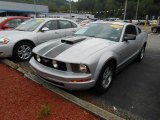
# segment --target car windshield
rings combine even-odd
[[[75,35],[82,36],[94,37],[99,38],[106,39],[112,41],[119,42],[121,35],[123,27],[123,25],[116,24],[106,23],[92,23],[88,25],[87,26],[80,29],[75,33]]]
[[[8,18],[0,17],[0,23],[6,20]]]
[[[23,31],[34,31],[38,26],[39,28],[39,24],[40,25],[46,20],[40,19],[31,19],[29,20],[28,20],[19,25],[16,29],[16,30]]]

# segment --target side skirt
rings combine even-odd
[[[131,63],[137,58],[138,54],[137,54],[131,58],[127,61],[118,67],[117,67],[115,72],[116,74],[120,72],[122,70],[128,65]]]

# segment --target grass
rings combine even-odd
[[[50,115],[50,107],[47,105],[42,105],[40,111],[38,113],[38,118],[36,119],[41,120],[42,120],[46,118],[46,117]]]

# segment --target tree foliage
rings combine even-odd
[[[95,12],[97,17],[118,17],[122,18],[123,16],[124,11],[121,10],[124,9],[125,4],[125,0],[79,0],[78,5],[78,11],[86,11]],[[160,0],[139,0],[140,1],[139,5],[138,18],[141,19],[145,19],[145,16],[148,15],[149,15],[151,19],[152,16],[160,16]],[[130,19],[135,19],[136,15],[137,6],[138,0],[132,0],[128,0],[127,14],[127,18]],[[106,11],[102,13],[101,11]],[[98,15],[97,13],[98,11]],[[106,12],[107,11],[109,12]]]
[[[102,18],[111,17],[116,17],[123,18],[124,8],[125,4],[125,0],[80,0],[76,3],[72,2],[72,11],[77,11],[85,13],[87,12],[92,13],[96,15],[96,17],[104,17]],[[140,1],[138,15],[138,19],[145,19],[145,16],[148,14],[151,20],[152,16],[156,16],[154,17],[160,16],[160,0],[139,0]],[[49,6],[50,13],[51,12],[68,12],[70,8],[69,7],[69,2],[68,4],[67,0],[36,0],[37,4],[45,5]],[[129,19],[134,19],[136,18],[136,14],[137,4],[138,0],[132,0],[128,0],[127,14],[126,18]],[[34,0],[0,0],[1,1],[9,1],[25,3],[29,3],[33,4],[34,2]]]

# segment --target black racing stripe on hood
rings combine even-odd
[[[58,42],[53,43],[55,44],[51,43],[51,44],[47,46],[42,48],[42,49],[38,51],[39,54],[46,53],[46,52],[60,44],[61,44],[61,41],[56,41]]]
[[[54,58],[60,54],[64,51],[68,49],[74,45],[67,44],[63,44],[59,46],[49,52],[44,55],[45,57]]]

